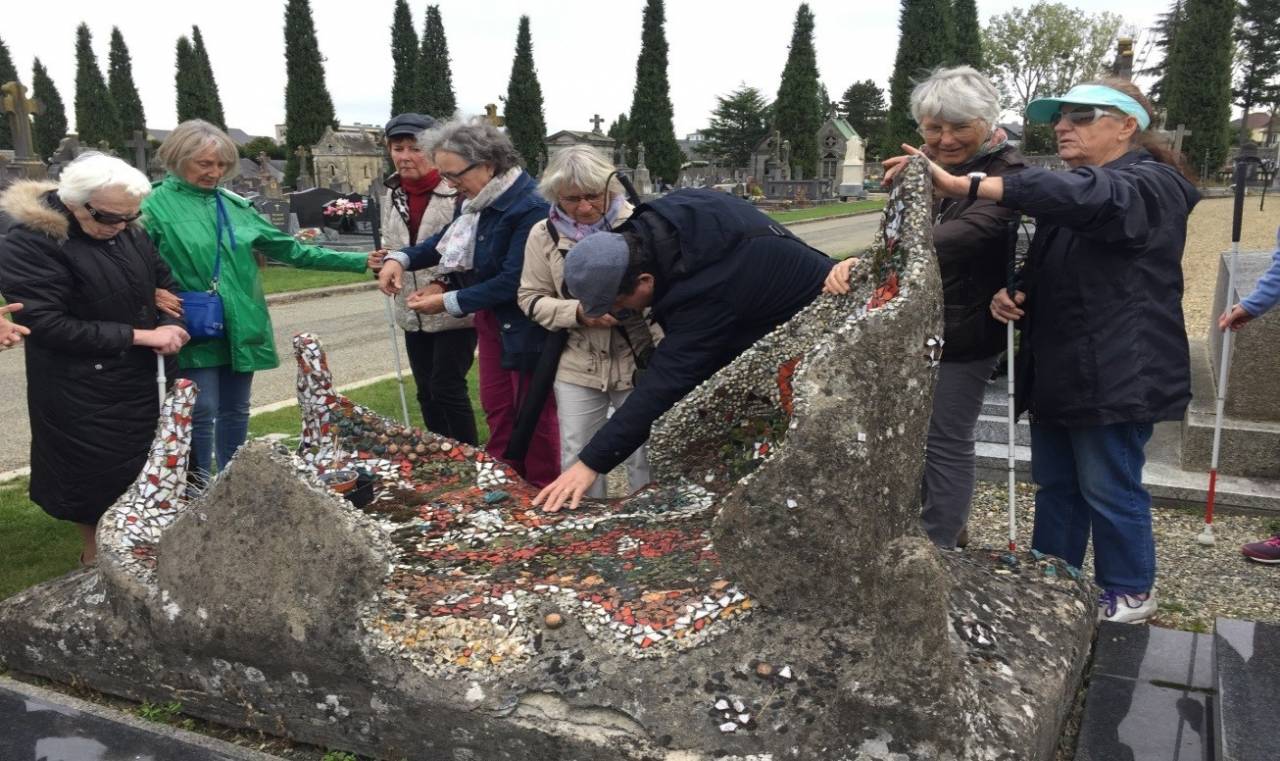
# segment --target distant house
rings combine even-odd
[[[1275,149],[1280,143],[1280,114],[1275,115],[1265,112],[1252,112],[1248,116],[1246,127],[1250,139],[1260,147],[1267,147]],[[1233,143],[1241,128],[1241,118],[1230,121]]]
[[[228,135],[237,146],[242,146],[257,138],[263,136],[252,135],[238,128],[228,128],[226,131]],[[149,140],[154,140],[158,142],[163,142],[172,133],[173,129],[162,129],[147,127],[147,136]]]
[[[1021,147],[1023,140],[1023,125],[1019,122],[1004,122],[997,125],[1004,130],[1010,143],[1017,147]]]
[[[384,160],[384,151],[380,141],[381,131],[374,134],[365,129],[350,131],[327,128],[321,138],[311,148],[316,186],[327,187],[341,193],[367,193],[374,180],[381,177]]]
[[[861,197],[865,195],[863,184],[865,176],[865,141],[845,119],[833,113],[818,131],[817,138],[819,153],[818,179],[831,179],[835,194],[845,197]]]

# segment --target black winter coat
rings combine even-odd
[[[133,346],[133,330],[182,323],[156,312],[155,288],[176,289],[168,270],[142,229],[129,227],[108,242],[88,237],[52,191],[51,183],[17,183],[6,191],[0,203],[16,222],[0,243],[0,291],[7,301],[25,304],[14,319],[32,329],[25,341],[28,409],[32,428],[30,498],[53,517],[92,525],[140,473],[155,433],[158,415],[157,356],[151,349]],[[177,363],[169,361],[166,376],[174,377]]]
[[[682,190],[638,207],[619,231],[637,238],[654,258],[655,291],[651,315],[665,333],[630,395],[579,454],[579,460],[597,472],[609,472],[648,439],[652,423],[698,385],[816,298],[834,261],[799,240],[744,201],[714,190]]]
[[[984,199],[973,201],[962,199],[939,199],[935,204],[934,242],[944,290],[944,362],[972,361],[992,357],[1005,349],[1005,328],[990,315],[989,306],[994,293],[1007,286],[1009,267],[1020,215],[1015,211]],[[973,172],[983,172],[990,176],[1004,176],[1025,168],[1023,157],[1014,146],[1006,146],[952,170],[952,174],[963,175]]]
[[[1181,306],[1183,287],[1181,263],[1188,215],[1199,199],[1198,191],[1173,167],[1158,162],[1146,150],[1135,150],[1105,165],[1058,173],[1033,167],[1005,178],[1002,205],[1034,215],[1038,223],[1020,288],[1028,294],[1018,366],[1017,408],[1038,422],[1066,426],[1089,426],[1181,420],[1191,397],[1188,345]]]

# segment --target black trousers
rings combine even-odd
[[[404,332],[405,344],[417,390],[417,398],[428,430],[472,445],[478,444],[477,430],[467,383],[467,375],[473,363],[477,344],[476,331],[470,328],[436,332]]]

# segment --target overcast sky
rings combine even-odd
[[[151,128],[169,128],[175,124],[174,64],[176,39],[198,23],[210,54],[228,125],[253,134],[273,135],[273,125],[283,121],[285,70],[283,43],[284,0],[222,0],[216,3],[169,0],[57,0],[42,2],[4,1],[0,36],[9,47],[21,77],[29,86],[32,58],[39,55],[57,85],[74,128],[75,27],[87,21],[105,77],[111,26],[119,26],[131,53],[134,74]],[[463,112],[477,114],[506,91],[519,15],[530,14],[535,61],[543,90],[548,130],[589,129],[593,113],[611,120],[630,107],[644,0],[566,3],[526,0],[438,0],[450,49],[455,92]],[[717,96],[746,83],[774,98],[786,58],[797,2],[762,2],[758,0],[669,0],[666,4],[671,91],[678,137],[705,126]],[[393,0],[311,0],[329,90],[341,122],[383,123],[388,118],[392,69],[389,47]],[[816,19],[816,43],[820,77],[835,100],[852,81],[871,78],[886,88],[897,46],[899,3],[886,1],[809,0]],[[1165,0],[1064,0],[1087,11],[1122,10],[1127,26],[1145,30],[1169,3]],[[1030,5],[1026,0],[977,0],[981,23],[1016,6]],[[428,0],[409,0],[419,35]]]

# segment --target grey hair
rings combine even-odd
[[[223,131],[209,122],[199,119],[193,119],[181,123],[171,132],[158,149],[157,155],[167,171],[177,175],[182,175],[186,164],[197,154],[211,146],[215,148],[219,159],[227,163],[227,170],[223,176],[224,180],[233,177],[239,172],[239,153],[233,140]]]
[[[489,163],[495,176],[521,165],[521,157],[506,134],[480,117],[469,122],[455,120],[422,132],[418,137],[418,146],[435,161],[435,153],[442,151],[455,153],[468,163]]]
[[[57,194],[59,199],[68,206],[79,206],[87,203],[95,191],[110,187],[119,187],[131,196],[141,199],[151,192],[151,182],[144,174],[121,159],[94,151],[82,153],[62,170],[59,179]]]
[[[990,128],[996,127],[1001,108],[999,92],[988,78],[970,66],[957,67],[935,69],[927,79],[917,84],[910,95],[910,107],[913,119],[919,124],[924,118],[935,118],[955,125],[979,119]]]
[[[551,158],[541,177],[538,187],[538,192],[552,204],[558,203],[559,193],[566,188],[576,188],[585,193],[601,193],[607,190],[616,193],[623,192],[620,183],[612,176],[615,168],[602,152],[590,145],[580,144],[566,147],[556,152]]]

